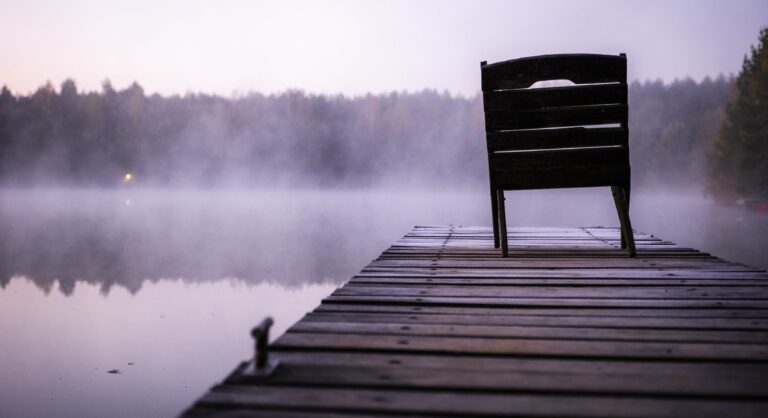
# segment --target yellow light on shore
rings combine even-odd
[[[132,182],[134,178],[133,174],[129,172],[130,173],[125,173],[124,177],[123,178],[124,183],[128,183]]]

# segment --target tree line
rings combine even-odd
[[[725,116],[710,159],[709,182],[710,191],[716,196],[727,198],[738,197],[753,197],[768,199],[768,27],[761,30],[757,46],[752,47],[749,55],[744,58],[741,71],[735,82],[733,94],[725,112]]]
[[[478,170],[483,162],[482,111],[477,98],[466,99],[430,91],[347,97],[308,94],[297,90],[271,95],[255,93],[233,98],[202,94],[165,97],[149,95],[136,83],[122,90],[116,90],[106,81],[101,92],[79,92],[73,80],[65,80],[58,91],[49,82],[30,95],[15,96],[5,87],[0,92],[0,182],[19,185],[48,184],[98,186],[112,186],[128,172],[133,173],[138,182],[151,185],[268,185],[283,184],[317,186],[370,185],[398,178],[432,183],[446,177],[473,179],[483,174]]]
[[[253,186],[361,187],[388,185],[482,187],[487,181],[482,96],[464,97],[430,90],[354,96],[309,94],[297,89],[269,95],[255,93],[229,98],[205,94],[174,96],[147,95],[137,82],[119,91],[106,81],[99,92],[80,91],[73,80],[65,80],[58,89],[49,82],[27,95],[15,95],[5,86],[0,91],[0,184],[7,186],[59,185],[93,187],[118,186],[126,173],[132,173],[137,183],[152,186],[185,186],[210,187],[226,185]],[[722,75],[714,79],[634,82],[629,85],[630,150],[635,187],[660,184],[716,190],[729,166],[717,163],[718,153],[725,154],[727,140],[720,134],[730,132],[723,121],[734,106],[728,107],[735,91],[755,89]],[[737,185],[747,180],[742,178],[724,188],[739,193],[760,193],[753,187],[741,190]]]

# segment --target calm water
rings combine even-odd
[[[0,417],[70,416],[174,416],[250,354],[249,328],[268,313],[277,319],[273,335],[278,335],[338,286],[416,224],[490,225],[489,203],[486,193],[374,191],[270,191],[242,192],[143,191],[81,191],[0,191],[0,354]],[[768,268],[768,217],[735,207],[719,207],[699,196],[648,192],[632,194],[632,218],[635,228],[736,261]],[[582,190],[507,193],[509,225],[554,226],[618,225],[609,190]]]

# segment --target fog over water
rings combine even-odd
[[[0,416],[44,416],[56,411],[58,416],[167,416],[176,414],[250,354],[248,329],[265,315],[276,317],[275,337],[416,224],[490,225],[488,193],[479,190],[437,191],[380,189],[376,190],[129,190],[30,189],[0,191],[0,267],[0,350],[7,361],[0,362],[0,375],[16,377],[0,380]],[[768,268],[768,216],[729,206],[719,206],[695,193],[640,191],[633,194],[631,213],[635,228],[739,262]],[[608,188],[507,192],[509,226],[618,226],[615,210]]]
[[[0,244],[0,284],[6,285],[13,276],[29,277],[42,289],[49,289],[57,280],[60,292],[71,294],[78,280],[98,285],[105,296],[116,284],[136,294],[146,280],[177,279],[195,283],[234,278],[250,284],[265,283],[296,287],[306,283],[340,283],[417,224],[490,225],[490,211],[487,193],[477,190],[340,190],[336,189],[228,190],[213,191],[154,189],[89,190],[33,189],[0,191],[0,223],[4,238]],[[736,206],[719,206],[696,191],[645,191],[634,192],[631,211],[634,228],[738,262],[767,267],[768,216]],[[509,226],[618,226],[617,216],[607,188],[507,192]]]

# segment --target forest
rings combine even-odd
[[[79,91],[74,80],[65,80],[58,88],[49,82],[27,95],[14,94],[5,86],[0,91],[0,184],[6,187],[52,186],[105,187],[119,186],[128,172],[138,185],[153,187],[357,187],[384,186],[411,187],[485,187],[487,175],[482,96],[466,97],[430,90],[354,96],[310,94],[297,89],[269,95],[254,93],[231,97],[191,93],[181,96],[147,95],[138,82],[119,90],[106,80],[99,91]],[[730,102],[738,90],[740,78],[720,76],[715,79],[632,82],[629,86],[630,148],[634,187],[674,186],[737,195],[766,193],[766,188],[733,186],[751,180],[726,173],[729,169],[718,156],[723,154],[723,128]]]

